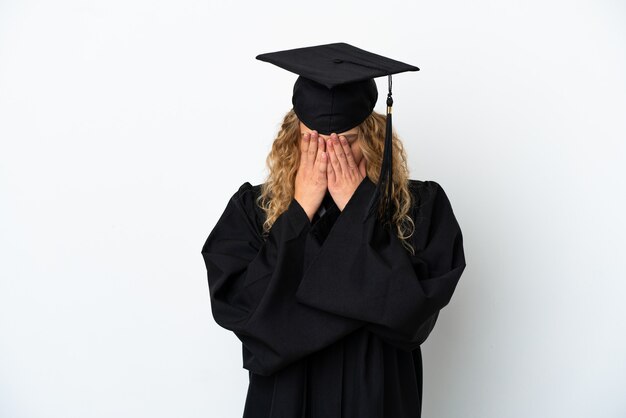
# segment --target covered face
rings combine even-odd
[[[359,128],[358,126],[353,128],[346,131],[340,132],[335,132],[339,136],[345,136],[351,148],[354,159],[356,164],[358,165],[363,157],[360,143],[361,143]],[[313,132],[313,128],[312,130],[301,121],[300,124],[300,135]],[[319,134],[326,142],[330,139],[330,135]]]

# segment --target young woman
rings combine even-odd
[[[301,106],[303,96],[311,100],[315,95],[294,89],[294,108],[286,114],[267,160],[270,174],[264,183],[256,185],[244,182],[230,199],[224,211],[204,243],[202,253],[207,269],[212,312],[217,324],[233,332],[242,342],[243,367],[249,371],[249,385],[243,418],[307,417],[314,418],[415,418],[421,416],[422,392],[422,363],[420,347],[434,327],[440,310],[448,304],[465,266],[462,234],[445,191],[437,182],[409,179],[404,148],[396,133],[388,128],[389,117],[371,110],[376,99],[372,94],[365,112],[355,116],[352,106],[335,108],[334,120],[361,121],[352,127],[321,134],[302,120],[318,122],[328,113]],[[387,158],[393,161],[391,181],[391,222],[383,222],[383,205],[372,214],[369,210],[384,166],[385,144],[392,144]],[[350,85],[355,89],[372,89],[372,83]],[[333,93],[333,107],[342,102],[338,90]],[[343,92],[353,98],[355,91]]]

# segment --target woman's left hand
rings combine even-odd
[[[363,157],[357,166],[353,156],[351,148],[344,136],[338,137],[336,133],[332,133],[327,144],[327,151],[330,158],[330,164],[327,164],[327,183],[330,194],[337,206],[342,211],[356,190],[367,174],[365,157]]]

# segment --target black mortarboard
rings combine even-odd
[[[345,43],[332,43],[323,45],[291,49],[257,55],[256,59],[274,64],[299,75],[294,85],[292,102],[296,115],[307,127],[325,135],[344,132],[362,123],[372,112],[377,101],[378,93],[374,78],[387,75],[388,79],[387,112],[386,133],[382,166],[377,187],[364,220],[375,210],[383,197],[383,189],[387,192],[386,204],[386,220],[390,221],[392,170],[392,124],[391,111],[393,103],[391,75],[407,71],[419,71],[418,67],[372,53]]]

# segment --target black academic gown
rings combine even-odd
[[[412,214],[417,229],[411,239],[417,254],[411,255],[401,244],[396,235],[387,231],[374,216],[361,221],[376,185],[366,176],[342,211],[326,195],[327,211],[310,222],[304,210],[295,199],[275,221],[265,242],[261,236],[264,213],[254,202],[261,189],[246,182],[235,192],[201,250],[207,269],[212,315],[220,326],[233,332],[242,342],[243,367],[249,371],[249,383],[243,418],[420,418],[422,402],[422,361],[420,347],[433,329],[440,310],[448,304],[465,266],[462,234],[449,201],[442,187],[434,181],[409,181],[416,201]]]

